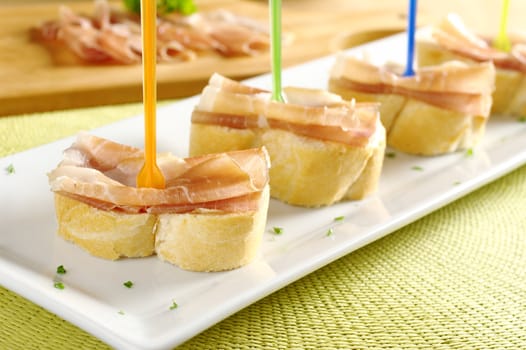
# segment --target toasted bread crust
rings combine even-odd
[[[522,116],[526,111],[526,76],[522,72],[513,70],[496,67],[495,86],[495,90],[492,95],[493,102],[492,103],[491,114],[500,115],[509,115]],[[418,65],[422,67],[436,65],[453,60],[461,61],[470,64],[475,64],[476,62],[470,59],[441,47],[435,43],[423,40],[417,41],[417,57]]]
[[[71,198],[55,193],[55,205],[58,224],[58,234],[67,240],[76,244],[95,256],[107,259],[114,260],[123,257],[145,257],[154,254],[154,235],[157,219],[153,214],[128,214],[101,210]]]
[[[210,127],[211,125],[192,123],[190,133],[189,156],[203,155],[213,153],[227,152],[233,150],[241,150],[255,147],[258,143],[258,135],[257,131],[250,129],[221,129]]]
[[[270,175],[271,196],[287,203],[300,206],[317,207],[334,203],[343,199],[360,199],[376,190],[381,168],[385,146],[385,140],[365,147],[354,147],[335,142],[324,141],[302,136],[281,129],[259,129],[252,141],[258,146],[264,145],[268,151],[271,162]],[[209,153],[214,153],[219,149],[233,145],[232,139],[243,138],[246,133],[247,129],[235,129],[217,125],[192,123],[191,156]],[[379,124],[378,131],[381,140],[385,139],[385,129]],[[214,138],[218,141],[213,144],[207,141]],[[226,140],[223,145],[216,145],[222,140]],[[235,145],[242,148],[242,142]],[[227,149],[231,151],[236,149]]]
[[[313,207],[331,204],[342,199],[350,188],[360,177],[367,163],[373,152],[373,148],[350,147],[339,143],[317,140],[304,137],[286,131],[270,129],[263,134],[262,141],[267,147],[272,164],[270,172],[271,195],[289,204]]]
[[[361,174],[349,188],[344,197],[345,199],[356,200],[362,199],[368,195],[374,193],[378,190],[379,180],[383,166],[386,143],[384,138],[378,145],[378,146],[374,148],[372,154],[369,158]]]
[[[65,239],[74,243],[91,254],[98,257],[113,260],[123,257],[145,257],[157,253],[160,258],[190,271],[218,271],[231,269],[242,266],[253,260],[257,253],[265,226],[269,196],[268,184],[261,194],[258,210],[238,213],[226,213],[214,211],[204,211],[196,213],[152,215],[147,213],[137,214],[129,214],[98,209],[77,200],[55,193],[56,216],[58,221],[58,234]]]
[[[222,214],[213,213],[189,214],[180,214],[176,215],[164,214],[160,215],[155,243],[155,251],[162,260],[167,261],[187,270],[208,272],[213,271],[220,271],[232,269],[245,265],[256,257],[265,227],[269,197],[268,185],[261,195],[259,206],[260,210],[253,212]]]
[[[354,97],[357,101],[380,102],[380,117],[387,131],[387,145],[407,153],[428,156],[443,154],[474,147],[480,140],[484,134],[487,118],[475,115],[467,115],[462,113],[436,107],[421,101],[397,95],[383,94],[370,94],[343,88],[331,79],[329,83],[329,89],[347,99]]]

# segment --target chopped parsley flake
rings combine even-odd
[[[61,265],[57,267],[56,272],[58,274],[66,274],[67,271],[66,270],[63,265]]]
[[[414,166],[410,169],[417,171],[423,171],[423,168],[420,166]]]
[[[387,152],[386,155],[387,158],[394,158],[396,157],[396,153],[394,152]]]
[[[518,118],[518,121],[522,123],[525,123],[526,121],[526,116],[522,116]]]
[[[133,284],[133,282],[131,281],[126,281],[128,282],[124,282],[123,285],[128,288],[132,288]]]
[[[172,304],[169,308],[171,310],[175,309],[179,306],[178,305],[174,300]]]
[[[117,312],[119,313],[117,314],[124,315],[124,311],[121,310]]]
[[[65,287],[63,283],[61,282],[55,282],[54,285],[55,288],[58,289],[63,290]]]
[[[459,181],[457,181],[452,184],[454,185],[457,186],[455,185],[459,185],[462,183]]]
[[[470,148],[466,150],[466,156],[473,156],[474,152],[472,148]]]
[[[339,217],[335,217],[334,220],[335,221],[339,222],[344,220],[346,218],[343,216],[337,216]]]
[[[279,227],[273,227],[273,233],[278,234],[276,235],[281,235],[283,232],[283,228]]]
[[[334,232],[333,228],[331,228],[327,231],[326,236],[332,236]]]
[[[15,173],[15,169],[13,165],[14,164],[9,164],[5,169],[8,175],[9,174],[13,174]]]

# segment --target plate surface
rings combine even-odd
[[[2,197],[0,215],[0,284],[14,291],[84,329],[116,348],[137,349],[170,349],[230,315],[309,273],[409,223],[526,163],[526,124],[510,118],[497,117],[490,120],[484,142],[470,155],[463,153],[427,158],[410,156],[397,152],[395,158],[386,158],[379,193],[362,201],[341,203],[321,209],[304,209],[290,206],[271,200],[268,223],[259,258],[246,267],[224,273],[195,273],[183,271],[154,257],[113,262],[92,257],[77,247],[57,237],[53,202],[46,175],[60,161],[62,152],[75,138],[69,138],[0,159],[1,170],[13,163],[16,174],[1,174],[0,191]],[[158,110],[158,149],[186,157],[191,110],[198,99],[194,97]],[[329,70],[335,57],[328,57],[288,69],[284,72],[283,81],[290,85],[326,88]],[[97,135],[140,147],[142,143],[142,117],[138,116],[92,131]],[[397,35],[350,51],[367,50],[373,59],[388,59],[403,62],[404,35]],[[269,89],[272,84],[268,75],[249,80],[249,84]],[[64,265],[68,272],[59,278],[55,273],[57,265]],[[278,236],[269,231],[276,226],[283,227],[284,233]],[[64,291],[53,287],[57,278],[65,284]],[[129,280],[134,282],[133,288],[125,288],[122,283]],[[338,216],[346,216],[343,222],[333,221]],[[169,310],[174,300],[179,308]],[[326,235],[329,228],[335,229],[331,236]]]

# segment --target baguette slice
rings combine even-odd
[[[339,96],[321,90],[285,88],[287,103],[271,102],[269,92],[242,84],[215,74],[204,89],[198,105],[193,111],[190,142],[190,154],[195,155],[236,150],[263,146],[268,150],[271,162],[270,175],[271,196],[290,204],[311,207],[325,206],[344,199],[360,199],[376,191],[382,165],[385,146],[385,130],[380,122],[377,104],[358,104],[342,100]]]
[[[172,214],[159,214],[155,239],[155,251],[160,259],[167,261],[184,269],[194,271],[219,271],[237,268],[245,265],[252,261],[257,256],[263,233],[265,229],[269,199],[269,189],[268,184],[259,196],[257,206],[259,210],[234,213],[228,213],[203,210],[196,213]]]
[[[130,214],[114,211],[101,210],[86,203],[61,194],[55,193],[55,207],[58,226],[58,234],[66,240],[72,242],[81,247],[92,255],[106,259],[115,260],[121,257],[129,257],[134,258],[150,256],[154,254],[154,248],[157,217],[149,213]]]
[[[51,187],[55,194],[55,204],[59,235],[83,248],[94,256],[113,260],[123,257],[143,257],[157,253],[161,259],[191,271],[218,271],[236,268],[249,263],[257,254],[266,221],[269,197],[268,180],[268,156],[264,148],[181,159],[168,154],[158,156],[158,162],[167,184],[166,189],[135,188],[135,179],[143,163],[142,152],[138,149],[86,134],[80,134],[75,143],[65,151],[63,161],[48,175]]]
[[[479,62],[493,62],[496,68],[495,90],[493,94],[492,114],[497,114],[521,116],[526,113],[526,34],[509,34],[512,41],[512,50],[508,53],[500,51],[492,47],[491,41],[475,34],[469,30],[458,15],[450,14],[440,22],[437,26],[418,31],[416,40],[418,66],[427,66],[436,65],[453,60],[463,61],[469,64],[475,64]]]
[[[395,72],[402,67],[390,66],[377,67],[355,57],[339,55],[330,73],[329,90],[347,99],[354,98],[358,101],[379,102],[381,119],[387,131],[387,145],[407,153],[421,155],[437,155],[474,147],[482,137],[489,114],[495,73],[492,63],[483,63],[471,66],[458,62],[449,62],[440,66],[422,68],[412,77],[402,77]]]

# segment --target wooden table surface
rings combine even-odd
[[[47,19],[56,18],[58,4],[67,4],[77,9],[88,11],[92,9],[92,0],[1,0],[0,15],[3,19],[0,31],[0,116],[43,111],[141,101],[141,66],[107,66],[103,67],[83,66],[58,66],[53,63],[47,50],[29,39],[29,28]],[[283,48],[283,65],[289,66],[404,30],[407,0],[377,0],[373,1],[341,0],[283,0],[283,30],[293,34],[294,39],[290,45]],[[190,62],[180,63],[160,64],[158,69],[159,99],[168,99],[192,95],[199,92],[214,71],[238,79],[268,72],[270,68],[270,60],[268,54],[255,57],[228,59],[220,57],[208,57]],[[435,23],[449,12],[458,12],[473,30],[486,34],[495,33],[498,27],[501,1],[493,0],[434,1],[430,0],[420,0],[418,11],[418,26]],[[267,21],[267,2],[257,0],[196,0],[202,10],[222,7],[263,21]],[[526,1],[511,1],[510,8],[509,29],[525,30],[526,23],[520,19],[526,11]],[[120,6],[121,0],[112,0],[113,4]]]

